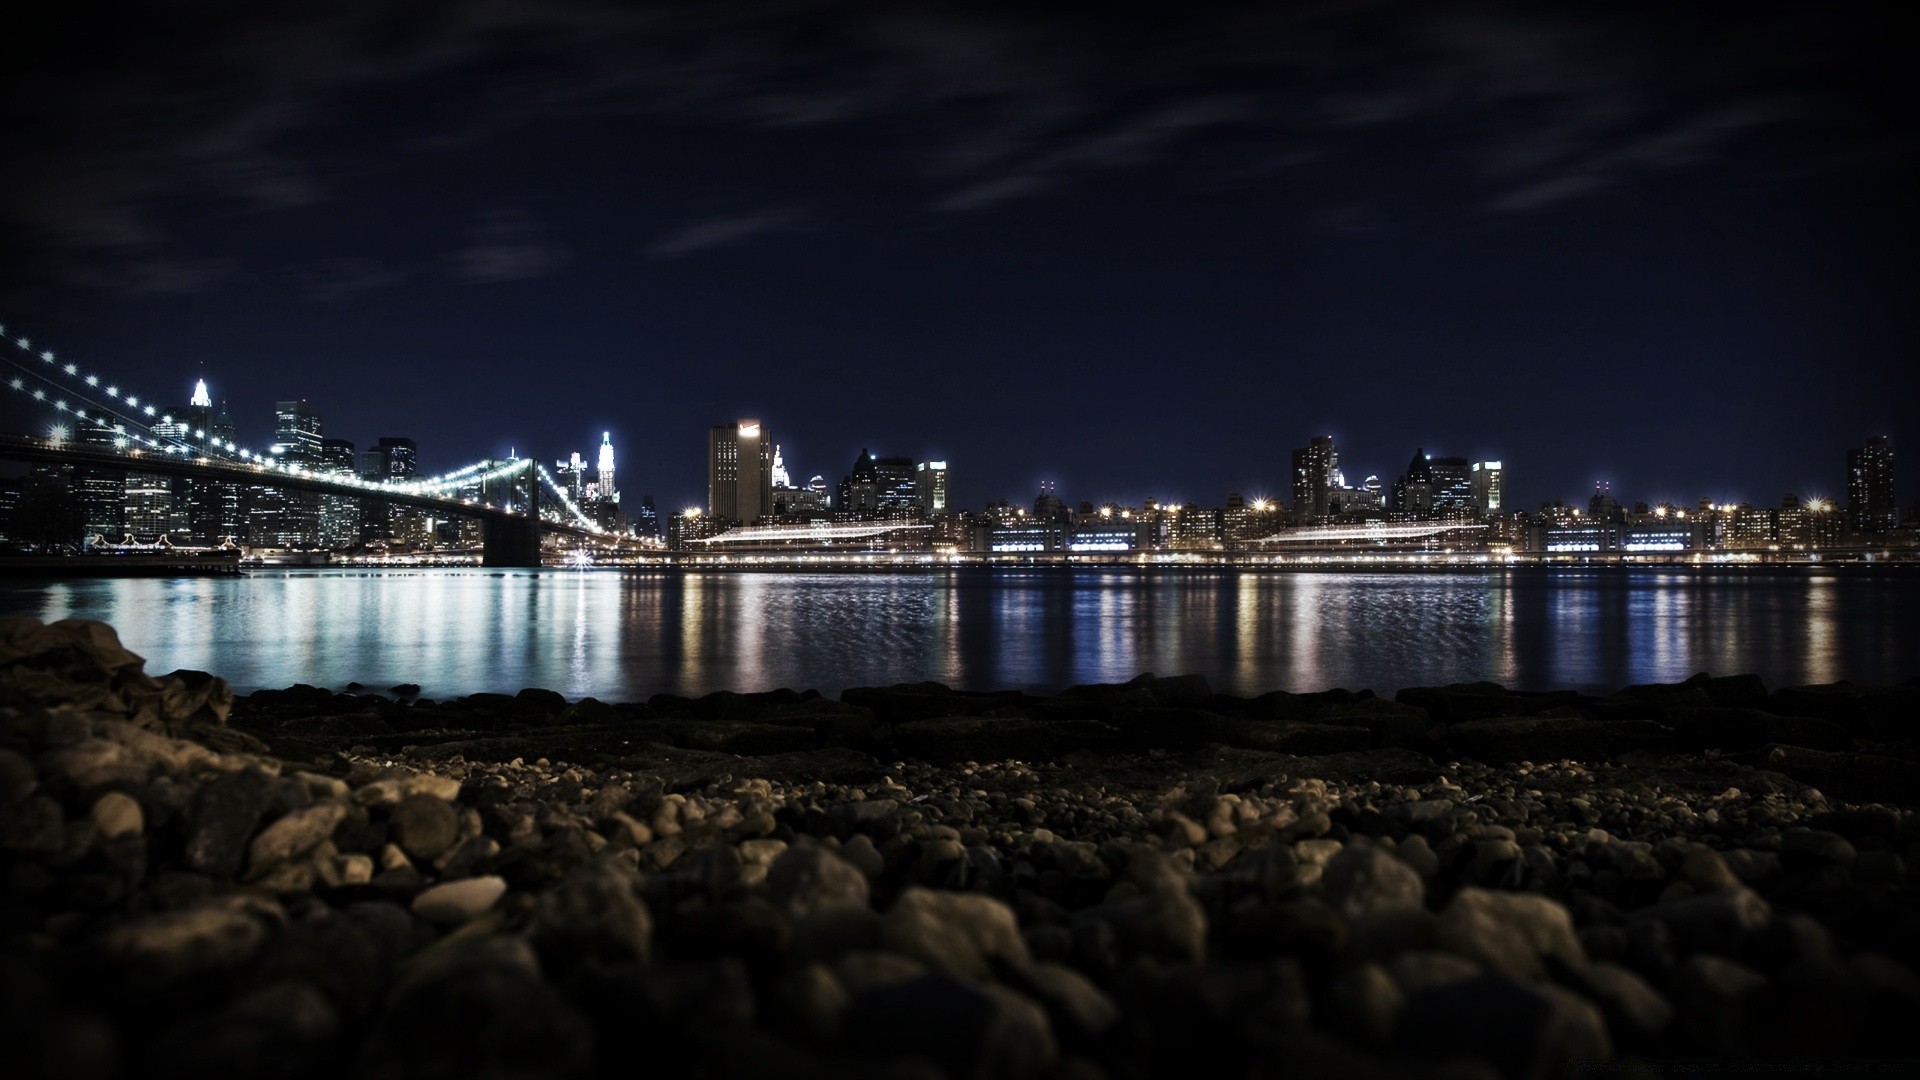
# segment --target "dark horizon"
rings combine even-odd
[[[1073,502],[1289,497],[1288,454],[1314,434],[1334,434],[1348,479],[1395,479],[1414,450],[1504,461],[1512,507],[1583,498],[1603,479],[1623,501],[1778,501],[1784,492],[1844,499],[1844,452],[1884,433],[1901,456],[1920,444],[1908,374],[1918,349],[1914,123],[1893,106],[1906,82],[1896,7],[1753,5],[1713,12],[1456,3],[1412,9],[1344,2],[1083,18],[1055,8],[763,3],[714,10],[523,3],[292,13],[238,6],[134,8],[105,28],[78,12],[10,13],[10,163],[0,207],[0,322],[159,401],[179,402],[204,374],[254,446],[266,443],[274,401],[304,397],[325,415],[330,438],[414,437],[430,470],[516,450],[552,460],[613,432],[624,491],[670,510],[704,503],[706,428],[746,416],[765,421],[795,477],[837,481],[859,449],[950,461],[955,506],[1030,499],[1043,478]],[[49,420],[9,400],[3,426],[31,430]]]

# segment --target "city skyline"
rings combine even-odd
[[[1301,432],[1328,432],[1355,451],[1356,474],[1390,475],[1415,446],[1470,460],[1506,459],[1521,502],[1580,491],[1598,476],[1655,498],[1761,499],[1832,484],[1823,453],[1874,432],[1917,445],[1904,373],[1920,346],[1907,298],[1918,291],[1912,119],[1891,106],[1906,78],[1890,9],[1857,7],[1814,19],[1793,5],[1751,4],[1708,20],[1677,10],[1445,3],[1402,13],[1358,3],[1086,16],[1048,5],[967,12],[933,5],[757,4],[688,12],[509,2],[396,15],[379,6],[132,14],[105,26],[54,8],[13,14],[22,60],[0,222],[0,310],[102,368],[206,375],[259,437],[257,403],[310,397],[342,432],[408,431],[450,462],[530,448],[568,452],[614,430],[628,471],[670,504],[702,501],[703,463],[682,450],[718,417],[765,416],[806,473],[830,472],[857,446],[955,460],[958,503],[1030,490],[1042,479],[1119,498],[1215,498],[1217,488],[1282,492]]]

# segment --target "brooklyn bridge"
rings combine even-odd
[[[639,539],[604,526],[592,518],[536,458],[477,462],[429,477],[368,478],[240,445],[207,426],[193,426],[146,397],[0,326],[0,373],[6,387],[46,413],[48,435],[0,434],[0,460],[186,478],[205,482],[347,498],[422,511],[442,519],[466,519],[479,523],[482,566],[535,567],[542,564],[543,537],[549,547],[565,544],[573,549],[636,552],[646,548]],[[476,497],[475,492],[502,492],[498,502]]]

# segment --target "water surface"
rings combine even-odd
[[[156,674],[183,667],[215,671],[243,690],[305,682],[334,688],[419,683],[430,697],[535,686],[612,701],[641,700],[653,693],[810,686],[832,694],[847,686],[934,679],[960,688],[1054,690],[1077,683],[1122,681],[1141,672],[1200,672],[1228,693],[1368,687],[1378,690],[1486,679],[1522,689],[1610,690],[1632,683],[1679,680],[1695,672],[1758,672],[1772,685],[1900,682],[1920,672],[1920,573],[1527,569],[1481,573],[1295,573],[959,570],[928,574],[551,571],[284,571],[233,578],[0,581],[0,615],[104,619]]]

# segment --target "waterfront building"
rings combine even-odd
[[[677,551],[693,550],[700,546],[691,542],[719,535],[729,529],[733,523],[702,512],[697,508],[690,508],[669,517],[667,525],[667,545],[669,549]]]
[[[917,503],[922,516],[929,519],[946,514],[948,510],[948,466],[946,460],[918,462],[915,467],[915,487]]]
[[[1849,522],[1856,532],[1873,534],[1893,531],[1899,524],[1895,485],[1893,452],[1887,436],[1874,436],[1864,446],[1850,450],[1847,456],[1847,489]]]
[[[1329,512],[1329,494],[1337,468],[1338,456],[1332,435],[1314,436],[1307,446],[1293,451],[1292,462],[1293,512],[1297,521],[1324,518]]]
[[[1032,517],[1038,520],[1045,521],[1065,520],[1069,514],[1064,502],[1058,495],[1055,481],[1041,481],[1040,489],[1032,505]]]
[[[1231,543],[1248,542],[1270,536],[1281,527],[1283,514],[1276,500],[1259,498],[1249,501],[1243,499],[1239,493],[1230,493],[1222,512],[1222,530],[1224,538]],[[1104,512],[1111,517],[1111,507]]]
[[[1725,512],[1722,541],[1725,548],[1731,551],[1745,551],[1768,550],[1777,546],[1779,538],[1777,510],[1769,507],[1758,507],[1742,504]]]
[[[1590,521],[1586,523],[1546,528],[1542,547],[1548,554],[1588,554],[1620,551],[1623,530],[1615,524],[1597,521]]]
[[[129,471],[125,476],[123,521],[126,535],[139,542],[150,543],[165,539],[184,539],[187,530],[184,507],[176,509],[172,482],[168,476]]]
[[[1029,519],[1021,522],[992,526],[987,550],[996,554],[1019,554],[1053,552],[1062,550],[1066,545],[1068,527],[1061,522]]]
[[[123,469],[89,466],[75,466],[71,474],[71,488],[82,522],[82,535],[90,545],[95,539],[116,543],[123,538],[125,531],[126,490],[127,472]],[[73,433],[73,442],[85,449],[113,451],[125,449],[125,435],[91,424],[79,424]]]
[[[1177,505],[1169,508],[1166,533],[1169,546],[1185,549],[1216,549],[1222,546],[1224,536],[1223,515],[1221,509],[1184,505]]]
[[[1626,512],[1612,494],[1610,481],[1596,481],[1594,494],[1589,501],[1587,516],[1594,521],[1622,523],[1626,520]]]
[[[1783,499],[1781,507],[1776,515],[1776,530],[1780,545],[1787,550],[1816,551],[1830,549],[1840,544],[1844,534],[1844,516],[1830,500],[1817,498],[1803,500],[1790,492]]]
[[[709,517],[749,524],[772,512],[772,446],[760,420],[742,419],[732,424],[716,425],[709,430],[709,491],[707,513]]]
[[[1472,462],[1469,469],[1471,500],[1475,508],[1483,515],[1498,514],[1504,507],[1504,476],[1503,463],[1497,460]]]

